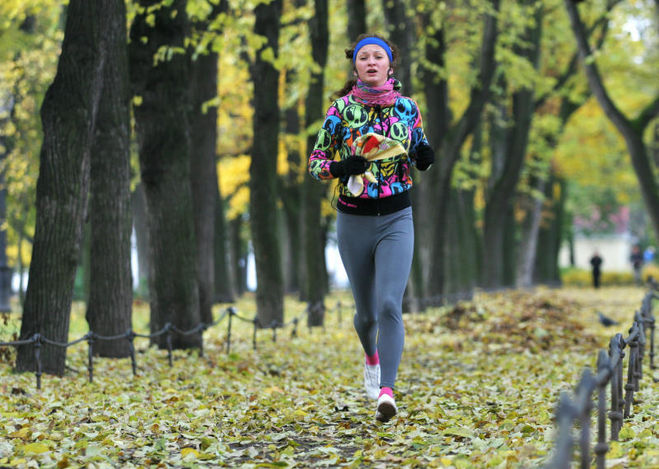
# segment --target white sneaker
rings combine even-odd
[[[393,398],[387,394],[382,394],[378,399],[378,404],[375,417],[378,421],[382,422],[386,422],[390,420],[397,412],[397,408],[395,402]]]
[[[369,398],[374,399],[378,399],[379,394],[380,390],[380,365],[369,365],[365,363],[364,368],[364,384],[366,393]]]

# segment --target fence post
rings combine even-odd
[[[93,381],[93,353],[94,333],[90,330],[86,336],[88,344],[88,370],[89,382],[92,383]]]
[[[235,313],[235,311],[233,307],[229,307],[227,311],[228,313],[227,337],[227,354],[231,353],[230,352],[231,344],[232,322],[232,318]]]
[[[640,389],[640,381],[643,376],[643,360],[645,352],[645,346],[646,342],[645,331],[644,332],[645,327],[642,315],[639,311],[635,311],[635,321],[638,325],[639,332],[638,343],[638,348],[636,364],[634,371],[635,381],[635,390],[637,393]]]
[[[609,448],[606,437],[606,382],[602,382],[597,384],[598,394],[598,418],[597,416],[598,432],[597,443],[594,449],[596,457],[597,469],[605,469],[606,463],[606,454]],[[608,370],[610,378],[614,375],[610,367],[610,360],[607,354],[604,350],[600,350],[597,362],[598,377],[603,376],[602,372]]]
[[[135,334],[131,327],[129,328],[127,332],[127,337],[129,344],[129,349],[133,376],[136,376],[136,363],[134,343]]]
[[[557,435],[554,455],[548,467],[554,469],[560,469],[569,468],[572,457],[572,452],[573,438],[570,430],[573,421],[574,407],[567,392],[561,392],[558,405],[555,412],[556,416]]]
[[[649,360],[650,369],[655,369],[654,360],[655,354],[654,350],[655,346],[655,319],[652,313],[652,296],[649,296],[646,308],[645,309],[646,318],[645,320],[649,328],[650,334],[650,353],[649,351],[650,362]]]
[[[173,366],[172,351],[172,324],[168,322],[165,326],[166,336],[166,343],[168,351],[168,361],[170,368]]]
[[[650,369],[655,369],[654,360],[655,354],[654,350],[655,346],[655,319],[652,310],[652,302],[655,295],[651,291],[646,297],[642,311],[642,315],[646,317],[645,322],[648,326],[650,331],[650,350],[649,354],[650,360]]]
[[[298,318],[297,317],[293,319],[293,328],[291,333],[291,337],[293,338],[297,337]]]
[[[253,350],[257,350],[257,330],[259,323],[259,321],[258,316],[255,316],[253,320],[253,326],[254,324],[253,331]]]
[[[631,413],[631,407],[634,396],[634,390],[636,389],[635,380],[635,371],[638,352],[638,326],[635,321],[630,331],[630,335],[632,336],[632,340],[628,342],[630,350],[629,354],[627,376],[627,382],[624,387],[625,389],[625,401],[623,419],[625,419],[629,417]]]
[[[208,327],[205,322],[201,322],[200,325],[200,329],[199,333],[201,337],[200,338],[199,357],[204,357],[204,348],[203,333],[206,329]]]
[[[34,353],[36,365],[36,374],[35,372],[36,377],[37,389],[40,390],[41,388],[41,382],[42,370],[40,353],[41,347],[41,337],[39,333],[35,333],[33,337],[34,343]]]
[[[619,332],[611,339],[610,343],[609,356],[612,363],[615,363],[611,377],[611,409],[609,414],[611,422],[611,440],[617,441],[619,431],[622,425],[624,401],[622,390],[622,366],[624,354],[622,347],[622,336]]]
[[[592,408],[592,395],[591,388],[594,383],[594,379],[590,370],[586,368],[583,372],[581,380],[579,383],[575,394],[580,397],[580,393],[585,393],[584,407],[579,417],[581,424],[580,446],[581,458],[581,469],[588,469],[590,466],[590,415]]]

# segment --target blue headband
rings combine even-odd
[[[388,44],[384,41],[376,37],[367,37],[358,42],[354,49],[353,56],[353,64],[355,63],[357,55],[360,49],[366,45],[377,45],[383,48],[386,52],[389,58],[390,62],[393,62],[392,52]]]

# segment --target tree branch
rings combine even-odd
[[[551,95],[562,88],[571,76],[573,76],[577,70],[578,52],[577,50],[573,55],[564,71],[550,91],[539,97],[537,99],[535,103],[535,108],[537,109],[542,106]],[[602,26],[602,31],[597,40],[597,43],[594,49],[599,49],[602,47],[608,31],[608,15],[615,6],[623,0],[612,0],[607,3],[605,11],[588,29],[587,36],[589,39],[594,33],[598,27]]]
[[[642,110],[638,117],[633,121],[633,125],[642,133],[643,129],[656,117],[659,115],[659,96],[656,96],[653,102],[652,102]]]
[[[630,127],[630,122],[626,117],[616,106],[611,99],[604,85],[600,74],[591,52],[584,25],[579,15],[576,4],[571,0],[564,0],[571,24],[577,43],[580,56],[583,62],[587,78],[592,92],[600,104],[605,113],[613,123],[624,135]]]
[[[480,114],[488,98],[491,84],[496,69],[495,54],[495,49],[498,32],[498,26],[499,0],[492,0],[491,4],[493,12],[486,16],[482,40],[481,51],[479,62],[479,78],[470,93],[470,101],[468,106],[459,120],[454,127],[452,143],[454,151],[449,152],[450,155],[454,155],[455,158],[459,157],[459,149],[476,125],[480,117]]]

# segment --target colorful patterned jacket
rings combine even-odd
[[[369,182],[360,197],[374,199],[387,197],[409,190],[413,184],[410,175],[410,157],[413,162],[419,145],[429,145],[423,130],[421,116],[417,105],[411,98],[399,97],[391,107],[371,106],[364,104],[351,95],[346,95],[336,100],[328,109],[324,123],[318,134],[315,146],[309,158],[308,170],[311,176],[319,180],[327,180],[333,178],[329,168],[337,152],[342,160],[351,156],[351,145],[356,138],[370,132],[381,134],[398,141],[408,150],[408,155],[400,155],[372,162],[368,170],[376,177],[377,183]],[[339,186],[340,195],[354,197],[346,187],[347,178],[341,178]]]

